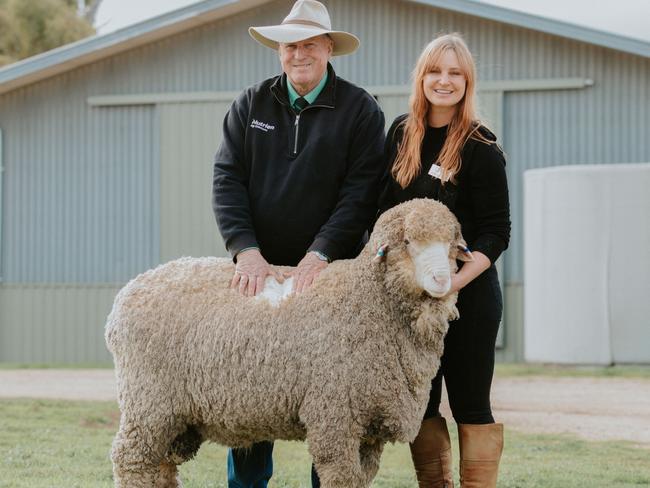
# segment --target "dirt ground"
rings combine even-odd
[[[492,397],[495,418],[509,428],[532,433],[571,433],[588,440],[626,440],[650,448],[650,380],[640,379],[566,377],[526,377],[495,378]],[[0,370],[0,398],[30,398],[88,400],[115,400],[115,380],[113,370],[91,370]],[[444,409],[442,413],[450,419],[449,409]]]

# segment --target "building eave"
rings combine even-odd
[[[269,2],[271,0],[205,0],[104,35],[93,36],[0,68],[0,95],[21,87],[105,58],[217,20],[242,12]],[[470,0],[405,0],[413,3],[425,5],[554,35],[644,57],[650,59],[650,42],[635,39],[542,17]]]

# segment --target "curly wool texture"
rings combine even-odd
[[[455,318],[455,294],[437,300],[424,293],[414,280],[414,268],[403,240],[451,243],[450,262],[455,263],[456,243],[461,240],[459,223],[443,204],[421,198],[398,206],[381,215],[368,245],[356,259],[334,262],[324,270],[306,293],[290,296],[277,307],[241,296],[228,287],[235,268],[230,260],[215,258],[184,258],[162,265],[133,279],[118,293],[106,327],[106,341],[115,361],[121,421],[112,452],[116,486],[180,486],[173,467],[191,454],[174,452],[173,446],[196,444],[181,440],[188,432],[231,447],[245,447],[262,440],[307,440],[323,486],[368,486],[376,473],[383,444],[388,441],[408,442],[416,437],[427,402],[431,380],[438,368],[449,320]],[[384,260],[372,259],[381,245],[389,246]]]

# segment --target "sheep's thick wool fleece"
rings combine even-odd
[[[430,381],[437,369],[454,300],[432,299],[410,285],[402,226],[420,237],[431,237],[431,232],[439,232],[447,243],[460,231],[456,221],[447,210],[434,227],[419,217],[417,204],[406,217],[393,208],[382,216],[369,243],[358,258],[333,262],[306,293],[290,296],[277,307],[241,296],[228,288],[235,268],[230,260],[215,258],[182,258],[137,276],[118,295],[107,324],[106,339],[115,360],[123,422],[158,424],[180,423],[199,426],[202,437],[231,446],[246,446],[264,439],[305,439],[307,426],[322,425],[313,435],[357,432],[380,440],[411,441],[417,433],[429,393]],[[377,263],[372,258],[382,243],[391,246],[385,262]],[[430,207],[425,216],[431,220]]]

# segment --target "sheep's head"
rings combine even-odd
[[[430,199],[415,199],[397,206],[384,213],[379,219],[372,234],[369,245],[370,251],[376,253],[375,262],[377,266],[385,265],[391,282],[410,294],[419,295],[425,292],[429,295],[436,298],[444,296],[449,292],[451,285],[451,274],[456,271],[456,259],[467,261],[473,259],[462,237],[458,221],[445,205]]]

